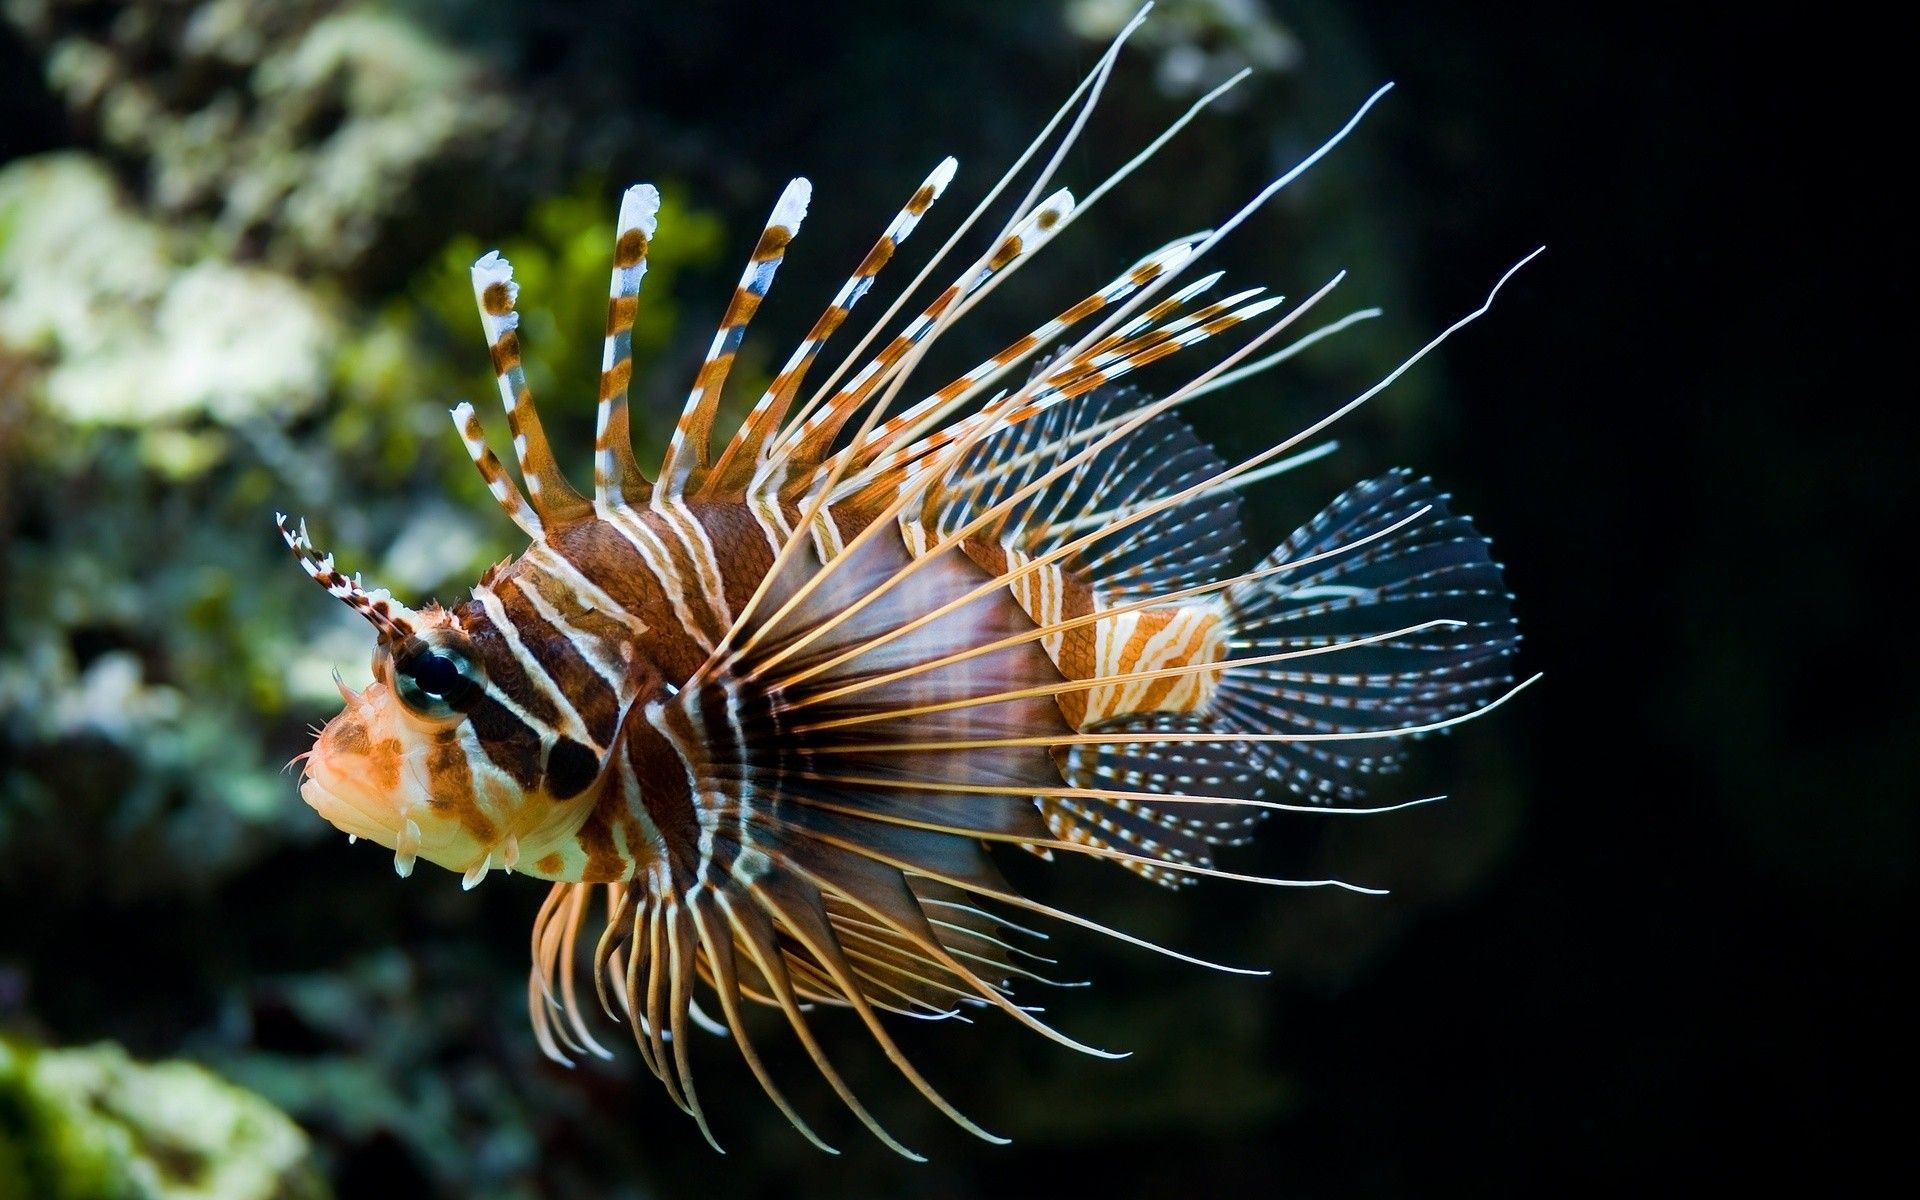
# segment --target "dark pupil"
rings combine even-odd
[[[443,698],[451,695],[465,682],[454,661],[447,655],[429,652],[416,657],[402,669],[426,694]]]

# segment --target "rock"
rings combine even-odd
[[[290,1119],[267,1102],[186,1061],[140,1064],[111,1042],[78,1049],[39,1050],[0,1038],[0,1200],[323,1200],[329,1192],[311,1158],[309,1139]]]

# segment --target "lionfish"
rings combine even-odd
[[[607,1016],[630,1023],[643,1060],[712,1143],[689,1065],[689,1027],[727,1031],[765,1092],[809,1141],[831,1150],[787,1101],[748,1036],[747,1006],[776,1009],[842,1102],[881,1141],[909,1158],[838,1074],[808,1019],[819,1006],[850,1008],[906,1080],[963,1129],[1000,1142],[944,1100],[901,1052],[881,1014],[943,1019],[988,1006],[1062,1044],[1097,1055],[1012,998],[1014,982],[1043,980],[1016,911],[1088,928],[1190,962],[1213,965],[1016,892],[995,866],[996,851],[1096,857],[1170,889],[1208,877],[1305,887],[1355,884],[1256,878],[1215,864],[1270,811],[1361,812],[1362,783],[1398,762],[1405,739],[1458,724],[1512,695],[1517,631],[1489,544],[1429,481],[1398,470],[1352,487],[1250,570],[1237,571],[1239,490],[1326,452],[1295,448],[1370,398],[1486,305],[1320,422],[1230,466],[1173,412],[1182,404],[1286,358],[1364,311],[1233,370],[1316,306],[1338,276],[1181,387],[1154,397],[1115,385],[1131,372],[1255,321],[1284,303],[1256,287],[1208,300],[1220,273],[1181,283],[1187,268],[1352,130],[1383,87],[1332,138],[1216,229],[1175,239],[949,384],[894,409],[927,348],[1236,81],[1215,89],[1083,201],[1046,188],[1107,80],[1124,32],[1016,162],[830,377],[799,399],[817,358],[956,175],[949,157],[912,194],[722,448],[710,436],[735,353],[806,215],[812,188],[796,178],[773,206],[652,479],[637,466],[629,434],[630,337],[660,200],[654,186],[630,187],[620,203],[599,394],[591,497],[575,490],[559,467],[524,379],[511,266],[493,252],[471,274],[524,491],[489,448],[470,404],[451,410],[468,455],[530,547],[485,572],[464,603],[413,609],[341,572],[282,516],[279,529],[308,574],[375,627],[374,681],[323,728],[305,762],[302,797],[338,829],[389,848],[403,877],[421,857],[477,882],[495,868],[553,881],[533,926],[528,1009],[545,1054],[606,1053],[586,1027],[575,965],[598,896],[606,908],[589,975]],[[988,248],[866,360],[861,354],[1069,117],[1070,128]]]

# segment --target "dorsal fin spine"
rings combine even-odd
[[[566,481],[555,461],[525,378],[518,333],[519,318],[515,308],[518,286],[513,280],[511,264],[494,250],[473,263],[471,278],[516,456],[531,506],[545,525],[565,524],[592,514],[591,504]]]
[[[632,332],[637,312],[639,291],[647,270],[647,256],[657,228],[660,194],[654,185],[642,184],[628,188],[623,195],[618,218],[596,419],[594,471],[596,508],[602,511],[644,501],[652,489],[636,464],[632,449],[628,403],[632,366]]]

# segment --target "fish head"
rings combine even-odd
[[[305,761],[301,798],[339,831],[393,850],[396,870],[405,876],[420,858],[460,873],[469,888],[494,869],[518,870],[548,879],[582,881],[590,861],[599,882],[610,881],[607,856],[589,854],[593,841],[580,833],[601,796],[606,752],[569,737],[516,700],[507,684],[524,676],[513,647],[488,626],[481,603],[411,610],[332,571],[331,560],[303,554],[309,573],[366,616],[378,631],[371,684],[359,693],[340,684],[343,708],[321,729]],[[304,547],[305,532],[287,537],[298,555]]]

